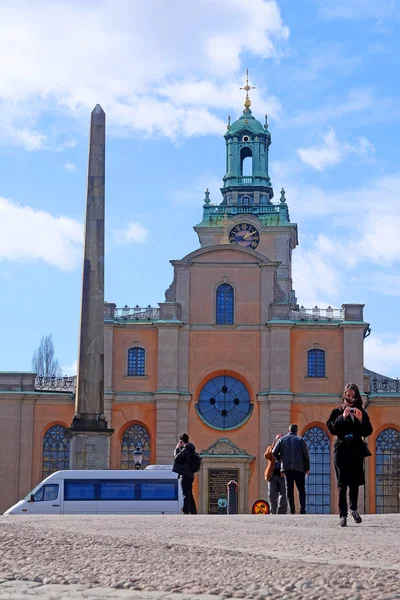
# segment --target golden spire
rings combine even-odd
[[[249,86],[248,75],[248,69],[246,69],[246,84],[245,86],[240,88],[242,91],[242,89],[246,91],[246,97],[244,102],[245,110],[246,111],[250,108],[251,104],[251,99],[250,101],[248,93],[250,89],[255,89],[255,87],[253,86]]]

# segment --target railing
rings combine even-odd
[[[75,392],[76,388],[76,383],[77,377],[75,376],[67,377],[69,376],[59,377],[49,377],[37,376],[35,379],[35,390],[42,391]]]
[[[115,308],[114,315],[114,319],[131,320],[156,320],[160,318],[160,309],[152,307],[149,305],[144,308],[137,305],[133,308],[126,305],[120,308]]]
[[[259,214],[279,214],[281,205],[277,204],[251,205],[239,206],[241,205],[231,205],[209,204],[204,208],[208,208],[211,213],[219,214],[223,214],[227,213],[228,215],[244,213]]]
[[[301,306],[299,310],[291,310],[291,319],[295,321],[340,321],[344,320],[344,309],[333,309],[330,305],[327,309],[322,309],[316,306],[312,309],[308,309]]]
[[[243,177],[239,177],[238,180],[239,185],[250,184],[250,186],[253,182],[253,177],[251,176],[241,176]]]
[[[400,381],[397,377],[396,379],[382,378],[370,377],[370,393],[385,392],[400,393]]]

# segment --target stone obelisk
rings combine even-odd
[[[98,103],[91,115],[87,187],[82,291],[80,335],[75,413],[69,432],[71,441],[70,450],[70,469],[108,469],[108,438],[114,431],[108,428],[104,408],[104,263],[105,213],[105,113]]]

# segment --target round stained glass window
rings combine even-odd
[[[253,406],[250,402],[250,395],[245,385],[237,379],[231,376],[218,376],[208,381],[201,390],[196,407],[199,416],[210,426],[217,429],[232,429],[237,427],[246,421],[252,413]]]

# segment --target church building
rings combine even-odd
[[[370,330],[363,316],[363,304],[344,304],[339,308],[304,308],[296,298],[292,276],[292,255],[299,242],[297,224],[291,221],[287,199],[283,187],[276,198],[269,175],[269,153],[272,141],[266,117],[264,124],[253,116],[247,81],[243,114],[228,126],[225,134],[226,160],[220,202],[213,204],[206,190],[202,218],[195,228],[200,245],[186,256],[172,260],[173,278],[158,308],[118,307],[111,302],[105,303],[105,403],[108,426],[115,430],[110,439],[109,467],[113,469],[134,469],[133,451],[139,446],[144,453],[143,464],[172,464],[177,437],[185,431],[202,457],[202,465],[194,486],[199,513],[218,513],[218,502],[231,478],[239,485],[239,513],[249,513],[257,500],[268,500],[264,453],[277,433],[286,433],[290,423],[297,423],[310,449],[311,473],[307,480],[307,513],[337,513],[337,497],[332,454],[333,440],[325,424],[332,409],[339,404],[345,383],[354,382],[359,386],[375,431],[368,442],[373,456],[366,460],[366,485],[360,508],[366,512],[400,512],[400,383],[364,370],[364,340]],[[5,376],[0,377],[0,428],[8,421],[8,429],[0,434],[0,456],[14,456],[12,469],[0,473],[8,492],[0,491],[0,510],[6,508],[52,471],[68,467],[68,440],[63,436],[74,415],[73,392],[67,389],[40,389],[31,374],[10,374],[8,388]]]

